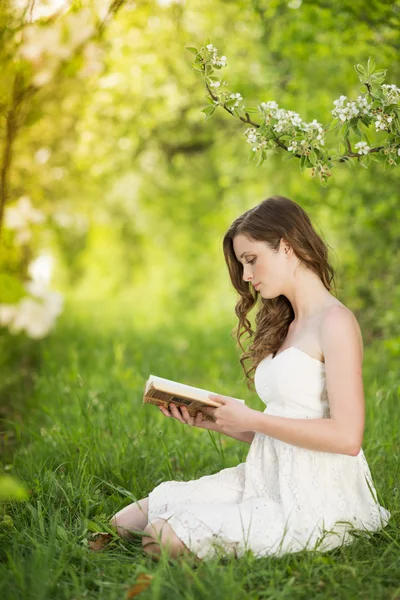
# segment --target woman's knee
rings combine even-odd
[[[165,549],[173,556],[177,556],[188,551],[188,550],[183,542],[175,533],[166,520],[162,519],[156,519],[145,527],[142,539],[142,545],[145,552],[153,555],[157,555],[161,554],[161,548]]]
[[[131,532],[139,530],[143,532],[148,522],[148,498],[146,497],[127,506],[122,509],[113,516],[110,521],[110,526],[114,528],[121,537],[131,539],[132,537]]]

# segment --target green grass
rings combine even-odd
[[[263,409],[261,400],[247,390],[230,330],[236,322],[225,317],[215,324],[190,315],[155,332],[150,321],[135,324],[134,318],[115,306],[111,314],[104,314],[104,304],[80,309],[69,305],[53,335],[35,345],[36,359],[30,387],[25,387],[26,405],[19,403],[13,421],[2,425],[14,434],[17,443],[3,457],[3,468],[26,483],[30,498],[24,502],[9,502],[0,509],[0,597],[5,600],[101,598],[107,600],[124,598],[141,572],[153,575],[151,586],[139,596],[144,599],[241,598],[302,599],[400,599],[399,479],[399,382],[397,358],[388,358],[381,345],[365,349],[364,376],[366,399],[366,428],[363,446],[381,502],[393,515],[387,527],[377,534],[361,536],[354,544],[324,554],[308,552],[256,559],[249,553],[239,560],[229,557],[193,565],[188,557],[170,561],[165,554],[158,563],[143,553],[139,538],[131,544],[115,538],[104,552],[94,553],[87,548],[90,532],[107,530],[109,517],[128,503],[144,497],[161,481],[194,479],[244,461],[249,445],[205,430],[189,428],[163,415],[150,405],[142,405],[143,384],[149,372],[245,399],[252,408]]]

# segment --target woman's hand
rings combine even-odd
[[[167,417],[172,417],[180,421],[181,423],[200,428],[216,430],[217,428],[214,422],[207,420],[205,416],[202,412],[198,411],[196,417],[192,417],[189,413],[187,407],[185,406],[178,407],[175,403],[169,403],[169,410],[160,405],[159,406],[160,411]]]
[[[224,430],[234,432],[253,431],[253,422],[256,411],[241,403],[235,399],[227,396],[214,394],[209,394],[209,398],[214,401],[221,403],[221,407],[208,407],[205,409],[207,413],[214,416],[216,426],[220,431],[224,432]]]

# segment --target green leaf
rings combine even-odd
[[[255,156],[256,156],[256,152],[251,149],[248,156],[248,162],[252,162],[250,161],[254,160]]]
[[[295,154],[294,153],[290,151],[286,151],[284,155],[282,157],[282,161],[286,161],[295,158]]]
[[[204,121],[206,121],[214,112],[216,108],[216,105],[212,106],[208,106],[200,110],[205,113],[205,117]]]
[[[330,124],[328,127],[327,131],[330,131],[336,128],[340,122],[339,119],[334,119]]]
[[[352,124],[351,127],[355,134],[359,137],[363,137],[363,135],[361,131],[358,126],[357,122],[356,122]]]
[[[378,162],[379,162],[380,164],[381,160],[377,154],[376,153],[372,153],[367,156],[369,156],[371,161]]]
[[[375,64],[374,60],[370,57],[369,57],[367,65],[367,75],[369,76],[374,72],[375,68]]]
[[[261,165],[264,161],[266,157],[265,156],[262,151],[262,154],[261,152],[260,156],[256,165],[256,167],[262,166]]]
[[[357,73],[364,75],[365,75],[365,71],[363,66],[360,64],[356,64],[355,66],[354,64],[354,69],[355,69]]]
[[[315,151],[313,150],[312,149],[309,158],[309,160],[313,166],[316,164],[317,160],[317,156]]]
[[[189,51],[194,54],[197,54],[198,52],[198,50],[194,47],[186,46],[185,48]]]
[[[245,107],[244,112],[248,112],[250,114],[254,114],[259,112],[258,109],[251,107]]]

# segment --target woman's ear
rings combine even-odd
[[[285,255],[289,256],[290,254],[291,248],[290,244],[286,241],[286,239],[282,237],[280,241],[281,246],[285,254]]]

